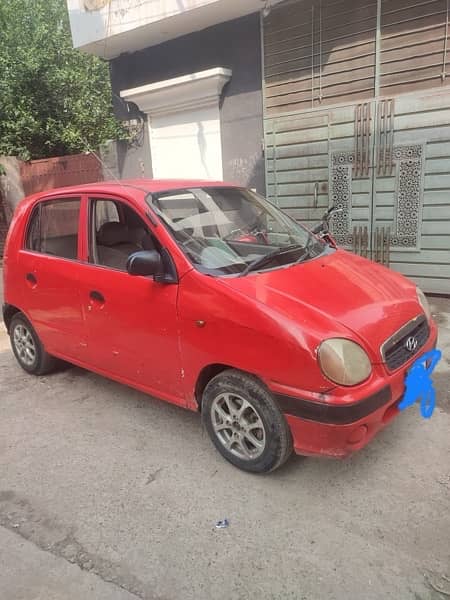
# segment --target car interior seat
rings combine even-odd
[[[103,265],[123,270],[125,270],[128,257],[133,253],[145,249],[154,249],[150,234],[147,233],[144,228],[137,228],[130,230],[125,224],[117,222],[107,222],[102,225],[97,234],[97,246],[98,262]]]

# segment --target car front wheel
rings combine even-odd
[[[292,451],[292,440],[290,431],[285,419],[266,387],[255,378],[236,370],[227,370],[214,377],[207,385],[203,394],[202,411],[202,418],[209,435],[217,449],[229,462],[246,471],[257,473],[270,472],[281,466],[288,458]]]

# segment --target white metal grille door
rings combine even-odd
[[[332,228],[339,244],[360,254],[384,263],[412,278],[428,292],[450,293],[450,91],[447,71],[450,0],[417,1],[403,0],[394,3],[380,0],[356,6],[349,0],[307,0],[282,2],[271,14],[264,27],[266,172],[268,197],[307,225],[317,222],[330,203],[338,204],[343,210],[334,217]]]

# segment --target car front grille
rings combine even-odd
[[[425,315],[420,315],[405,325],[385,342],[381,349],[382,358],[390,371],[394,371],[402,366],[412,357],[418,353],[428,340],[430,333],[430,329]]]

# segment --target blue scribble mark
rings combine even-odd
[[[435,367],[441,358],[442,354],[440,350],[435,349],[428,352],[421,356],[413,365],[409,371],[405,381],[406,391],[404,396],[398,407],[401,411],[412,405],[420,398],[420,407],[422,418],[429,419],[432,415],[435,407],[436,397],[432,379],[430,377]]]

